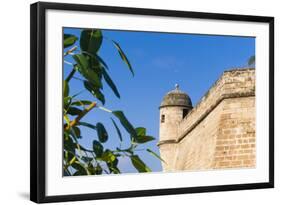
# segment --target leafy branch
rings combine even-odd
[[[97,103],[96,102],[92,102],[89,106],[82,111],[74,120],[69,123],[65,129],[65,131],[67,131],[72,127],[76,126],[83,117],[96,106]]]
[[[82,29],[80,37],[70,34],[64,34],[64,48],[71,48],[64,52],[64,58],[72,58],[71,62],[65,60],[66,64],[72,66],[71,70],[64,80],[64,86],[63,90],[64,96],[64,111],[63,115],[64,119],[64,176],[77,175],[116,174],[121,173],[119,166],[119,161],[120,157],[125,157],[130,159],[132,165],[138,172],[150,172],[151,170],[140,157],[136,152],[146,152],[159,159],[162,160],[155,152],[147,148],[139,149],[139,147],[156,139],[146,134],[146,129],[143,127],[134,127],[121,110],[112,111],[103,106],[106,102],[106,97],[103,93],[104,82],[109,86],[116,97],[120,99],[120,92],[108,72],[109,67],[99,54],[99,50],[102,45],[103,39],[106,39],[114,45],[121,59],[134,77],[134,70],[123,50],[117,42],[104,37],[102,31],[98,29]],[[102,122],[96,123],[81,121],[85,116],[94,110],[93,108],[98,108],[106,112],[111,113],[112,117],[110,118],[119,140],[122,143],[125,138],[129,136],[130,145],[126,148],[121,149],[121,145],[112,150],[105,147],[105,143],[111,138]],[[94,131],[96,134],[93,138],[91,149],[86,148],[79,143],[79,139],[82,138],[82,134],[81,127],[86,127]],[[85,90],[71,96],[70,94],[72,84],[70,79],[79,79]],[[90,93],[94,99],[79,99],[80,93],[85,91]],[[118,125],[121,124],[127,133],[125,137]],[[114,118],[119,120],[115,122]]]

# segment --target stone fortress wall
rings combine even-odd
[[[179,113],[182,109],[179,107],[168,107],[160,108],[160,113],[164,113],[169,120],[169,116],[175,116],[176,119],[171,119],[176,123],[172,126],[165,127],[165,123],[160,124],[160,140],[158,144],[160,149],[160,155],[167,162],[162,164],[164,171],[193,170],[203,170],[210,169],[255,167],[255,151],[256,147],[255,134],[255,70],[250,68],[245,69],[236,69],[224,72],[223,74],[195,107],[191,109],[187,115],[181,120],[173,113]]]

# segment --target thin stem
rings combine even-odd
[[[131,155],[126,154],[129,152],[122,150],[115,150],[112,152],[120,153],[120,152],[124,154],[123,156],[131,157],[129,156]]]
[[[89,106],[82,111],[74,120],[69,123],[69,124],[65,129],[65,131],[67,131],[74,126],[76,126],[83,117],[91,110],[95,107],[96,107],[97,102],[96,104],[96,102],[92,102]]]
[[[82,101],[78,100],[80,99],[73,98],[73,100],[75,100],[80,103],[83,107],[85,110],[86,106]]]
[[[78,77],[74,76],[73,75],[73,79],[80,80],[80,81],[84,81],[84,80]]]
[[[74,75],[76,71],[77,70],[73,68],[71,72],[69,74],[66,79],[67,82],[71,81],[70,80]]]
[[[107,112],[112,113],[112,111],[106,108],[101,106],[97,106],[98,108]]]
[[[64,64],[65,62],[66,64],[74,66],[74,64],[68,61],[64,60]]]
[[[147,149],[134,149],[134,151],[145,151]]]
[[[64,53],[64,56],[68,56],[66,55],[70,54],[78,48],[79,47],[75,46],[73,47]]]

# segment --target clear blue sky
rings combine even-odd
[[[242,67],[246,66],[248,58],[255,53],[255,38],[247,37],[219,36],[211,35],[177,34],[150,32],[141,32],[106,30],[102,30],[104,36],[118,42],[127,56],[135,72],[135,77],[133,77],[122,60],[120,58],[113,44],[109,40],[104,40],[99,54],[106,62],[109,67],[111,76],[118,88],[122,99],[118,99],[113,93],[110,88],[106,85],[103,91],[106,99],[105,107],[112,110],[123,110],[126,116],[135,127],[141,126],[147,128],[147,133],[155,137],[155,141],[144,145],[145,149],[147,146],[157,153],[160,153],[156,144],[159,138],[159,112],[158,108],[164,95],[174,88],[175,83],[180,84],[180,89],[188,93],[192,100],[194,107],[204,94],[220,76],[223,71],[236,67]],[[119,145],[118,137],[110,120],[111,114],[98,109],[93,111],[84,118],[83,121],[92,123],[101,122],[105,125],[110,137],[105,146],[110,148],[114,148]],[[146,152],[139,152],[140,156],[153,171],[160,171],[162,170],[160,161]],[[87,147],[91,147],[96,135],[95,131],[84,128],[82,131],[82,138],[81,143]],[[125,160],[120,161],[121,172],[136,172],[129,160]],[[72,94],[76,93],[84,88],[80,81],[72,79],[70,85]],[[82,29],[65,28],[63,33],[73,34],[79,37]],[[93,97],[85,92],[80,95],[81,98],[94,100]],[[64,74],[65,76],[71,71],[71,66],[64,64]],[[124,129],[120,126],[124,135],[126,148],[129,137]],[[67,60],[73,62],[68,56]]]

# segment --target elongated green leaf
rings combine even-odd
[[[98,55],[96,54],[94,57],[98,60],[101,65],[107,69],[108,69],[108,67],[104,60]]]
[[[96,130],[96,126],[95,126],[91,124],[86,122],[81,122],[81,120],[78,124],[82,126],[83,126]]]
[[[78,109],[80,108],[73,107],[69,107],[67,111],[67,115],[68,114],[73,116],[81,114],[82,110]]]
[[[129,158],[131,158],[131,161],[134,167],[140,172],[151,172],[150,168],[146,166],[146,164],[140,159],[138,155],[133,155]]]
[[[151,136],[137,136],[135,140],[136,140],[137,143],[144,143],[155,140],[155,138]]]
[[[68,116],[69,115],[64,114],[64,119],[68,126],[70,124],[70,120]]]
[[[80,69],[78,69],[81,74],[90,82],[95,86],[100,88],[101,87],[102,87],[101,79],[99,77],[94,71],[90,69],[88,60],[85,55],[81,54],[78,54],[73,56],[74,60],[78,63],[77,64]]]
[[[64,81],[64,86],[63,90],[64,94],[64,98],[66,98],[69,94],[69,87],[67,81]]]
[[[115,47],[116,47],[121,58],[126,64],[131,72],[134,77],[134,72],[130,63],[128,59],[118,43],[114,41],[112,41]]]
[[[77,149],[81,150],[80,149],[77,139],[81,136],[76,135],[77,130],[75,133],[75,128],[74,127],[70,127],[69,133],[71,137],[72,135],[72,139],[74,139],[75,143],[74,143],[77,148]]]
[[[87,79],[96,86],[100,88],[101,88],[103,87],[101,81],[101,80],[97,73],[94,71],[90,69],[89,69],[87,73]]]
[[[97,88],[94,92],[94,96],[99,100],[101,101],[104,106],[105,103],[105,98],[102,92],[98,89]]]
[[[91,101],[83,100],[78,100],[80,101],[75,101],[70,104],[76,106],[81,106],[88,105],[92,103]]]
[[[67,113],[68,114],[73,116],[78,115],[82,113],[82,110],[76,107],[72,107],[72,106],[68,108]]]
[[[102,92],[92,84],[88,81],[84,81],[84,87],[95,97],[103,103],[101,104],[105,104],[105,98]]]
[[[80,38],[80,46],[82,51],[85,51],[91,54],[96,54],[98,51],[102,43],[102,41],[103,39],[101,30],[93,29],[86,29],[82,30]]]
[[[108,74],[105,69],[102,69],[102,72],[105,80],[114,93],[119,99],[120,97],[120,95],[116,86]]]
[[[145,136],[146,134],[146,128],[142,127],[138,127],[135,129],[138,136]]]
[[[64,98],[64,109],[67,110],[70,105],[72,101],[72,98],[69,96],[65,97]]]
[[[76,36],[69,34],[64,34],[64,48],[66,48],[73,45],[76,41],[78,38]]]
[[[103,145],[99,142],[96,140],[94,140],[93,143],[93,150],[97,157],[101,157],[103,152]]]
[[[134,128],[131,124],[127,119],[123,112],[121,111],[113,111],[112,113],[117,117],[122,125],[131,136],[132,138],[136,138],[137,136],[137,134]]]
[[[85,55],[81,54],[75,54],[77,55],[73,55],[73,59],[77,62],[77,64],[82,71],[82,72],[86,72],[87,68],[88,70],[89,64],[88,60]]]
[[[113,119],[111,117],[111,120],[116,130],[119,137],[120,141],[123,141],[121,132],[119,128]]]
[[[73,130],[77,138],[81,138],[81,132],[79,128],[77,127],[72,127]]]
[[[97,123],[96,126],[98,137],[100,142],[104,143],[105,142],[108,140],[108,135],[106,130],[103,124],[101,123]]]
[[[155,157],[159,159],[165,163],[166,163],[160,156],[148,148],[146,149],[147,151],[148,152]]]

